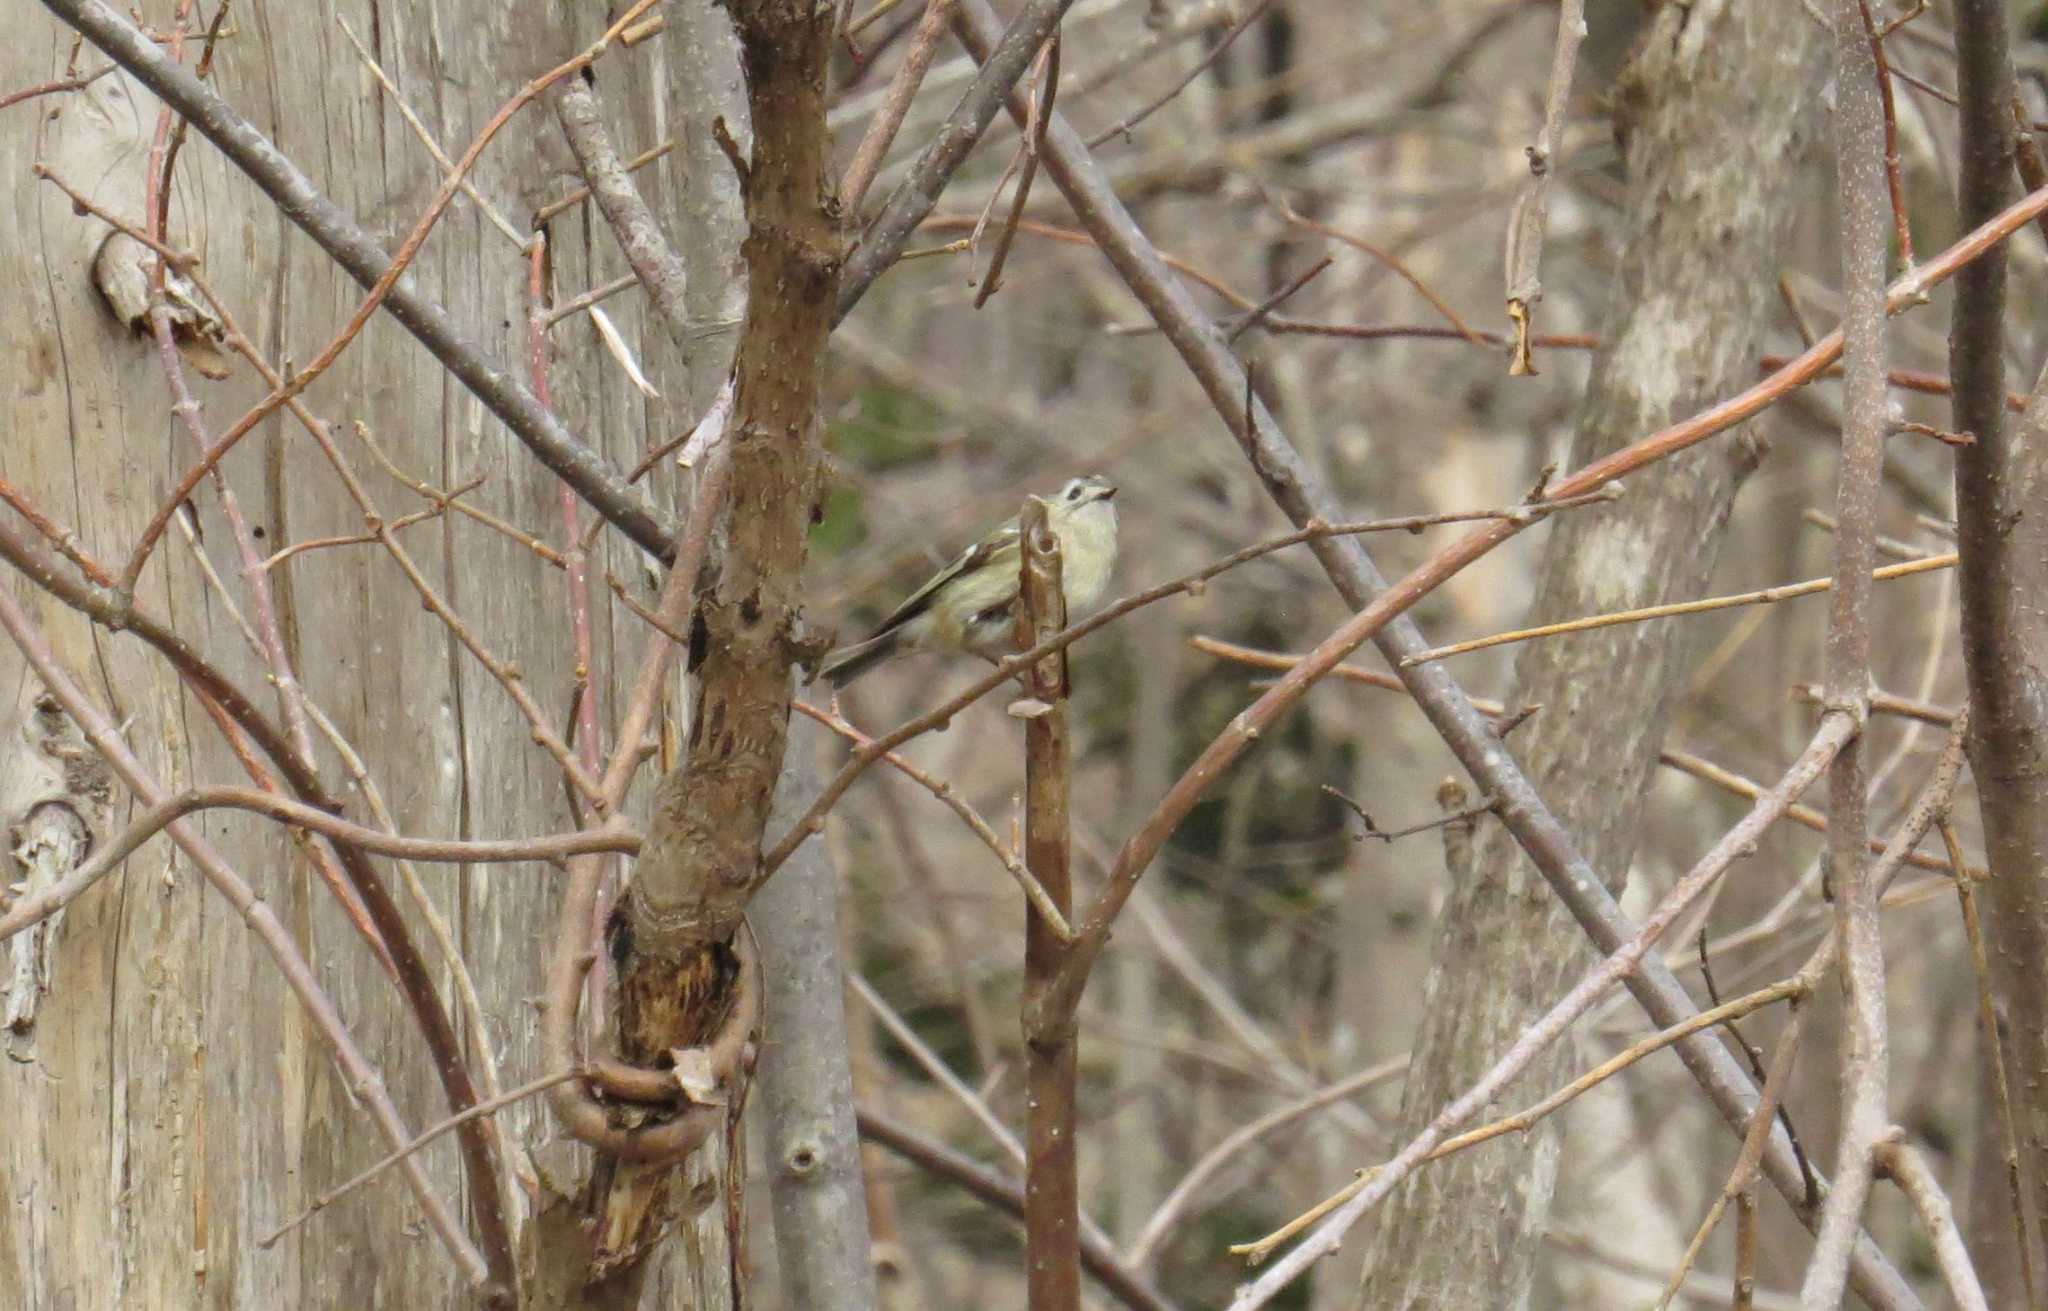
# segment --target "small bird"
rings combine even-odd
[[[1019,520],[1014,517],[961,554],[895,609],[868,638],[830,653],[819,671],[836,688],[842,688],[880,662],[908,650],[965,651],[991,655],[1008,652],[1014,643],[1015,623],[1012,607],[1019,593],[1021,552]],[[1107,586],[1117,553],[1116,485],[1097,475],[1071,479],[1047,504],[1048,522],[1061,547],[1063,589],[1070,613],[1092,607]]]

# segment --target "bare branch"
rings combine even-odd
[[[2041,1227],[2048,1222],[2048,1095],[2025,1071],[2048,1068],[2048,895],[2040,856],[2048,829],[2038,784],[2047,750],[2042,651],[2048,647],[2048,627],[2033,600],[2043,594],[2048,524],[2030,513],[2048,484],[2048,373],[2037,379],[2022,420],[2005,419],[2006,359],[2027,349],[2007,337],[2007,314],[2028,312],[2008,303],[2006,252],[1998,251],[1957,282],[1950,336],[1951,427],[1974,434],[1977,444],[1955,453],[1954,502],[1961,555],[1961,645],[1973,718],[1970,750],[1990,878],[1982,888],[1992,977],[2005,1006],[2019,1176],[2024,1186],[2022,1276],[2035,1284],[2026,1295],[2039,1302],[2048,1250]],[[2008,10],[1990,0],[1960,0],[1951,7],[1960,113],[1955,161],[1958,219],[1966,224],[2006,203],[2016,163],[2031,174],[2040,166],[2034,150],[2016,149],[2011,110],[2015,90]]]
[[[500,863],[561,860],[573,855],[600,851],[630,853],[638,850],[639,836],[621,824],[527,840],[464,841],[403,837],[352,823],[325,810],[258,789],[220,786],[188,790],[154,804],[61,881],[12,904],[0,918],[0,940],[53,914],[124,861],[152,837],[191,813],[213,809],[235,809],[259,814],[320,833],[356,848],[389,856],[434,863]]]
[[[647,290],[682,360],[690,355],[689,322],[685,299],[687,272],[613,146],[604,126],[601,107],[591,84],[576,76],[558,81],[550,92],[561,128],[582,169],[597,202],[636,277]]]
[[[1639,1061],[1686,1038],[1782,1001],[1799,1001],[1812,991],[1812,979],[1795,976],[1695,1015],[1683,1023],[1638,1041],[1525,1110],[1439,1142],[1422,1159],[1421,1164],[1438,1160],[1511,1133],[1525,1133],[1546,1116]],[[1253,1265],[1261,1264],[1277,1248],[1369,1188],[1388,1166],[1366,1170],[1352,1183],[1276,1231],[1252,1243],[1233,1245],[1230,1251]]]
[[[173,837],[215,889],[230,903],[269,953],[331,1052],[349,1087],[363,1100],[386,1141],[397,1147],[410,1139],[379,1072],[355,1045],[331,998],[320,987],[316,974],[274,912],[190,825],[180,820],[169,826]],[[70,680],[48,644],[8,587],[0,587],[0,621],[39,677],[131,791],[149,805],[160,805],[165,794],[100,710]],[[474,1287],[492,1278],[489,1262],[468,1239],[446,1203],[434,1191],[415,1159],[404,1162],[407,1181],[432,1228]]]
[[[1692,752],[1666,746],[1659,751],[1660,764],[1753,801],[1765,792],[1760,784]],[[1301,661],[1302,656],[1257,650],[1203,636],[1189,638],[1190,647],[1211,655],[1260,668],[1288,671]],[[1879,694],[1873,697],[1872,711],[1912,716],[1945,726],[1951,724],[1955,713]],[[1340,680],[1403,693],[1407,690],[1397,676],[1349,664],[1339,664],[1331,674]],[[1787,809],[1785,817],[1816,832],[1826,833],[1829,823],[1823,813],[1801,804]],[[1904,862],[1918,868],[1952,875],[1956,868],[1940,857],[1909,850]],[[1497,701],[1474,697],[1471,704],[1481,714],[1496,718],[1506,716],[1506,708]],[[1818,705],[1820,698],[1817,689],[1810,694],[1794,689],[1802,698]],[[1872,852],[1881,852],[1885,846],[1873,837],[1868,846]]]
[[[1025,1230],[1027,1299],[1032,1311],[1079,1311],[1078,1028],[1072,1011],[1047,1012],[1037,1002],[1056,982],[1072,940],[1035,912],[1026,912],[1023,992],[1020,1001],[1025,1042],[1027,1133]],[[1070,803],[1073,748],[1068,708],[1069,679],[1065,651],[1058,651],[1028,666],[1023,675],[1028,692],[1045,710],[1025,720],[1025,855],[1030,868],[1063,917],[1072,910]],[[1060,540],[1051,530],[1046,501],[1029,496],[1020,513],[1020,591],[1016,635],[1019,648],[1032,648],[1067,626]]]
[[[543,1076],[479,1103],[429,1129],[343,1183],[321,1194],[304,1211],[257,1240],[257,1247],[267,1250],[288,1233],[309,1221],[321,1211],[389,1169],[409,1159],[424,1147],[465,1123],[489,1115],[586,1072],[572,1069]]]
[[[1870,675],[1870,599],[1879,488],[1887,421],[1884,266],[1886,252],[1885,127],[1872,41],[1864,28],[1860,0],[1836,0],[1836,132],[1843,275],[1846,290],[1842,453],[1837,485],[1836,578],[1827,637],[1826,713],[1849,718],[1859,729],[1867,718]],[[1849,1260],[1872,1179],[1874,1148],[1888,1125],[1888,1034],[1876,871],[1866,855],[1866,776],[1860,741],[1851,741],[1837,760],[1830,778],[1829,854],[1834,878],[1847,1013],[1841,1051],[1842,1123],[1834,1185],[1825,1202],[1800,1298],[1806,1311],[1832,1311],[1845,1295]]]
[[[933,134],[932,142],[862,234],[856,251],[848,260],[839,286],[837,318],[844,318],[875,279],[895,262],[908,240],[936,204],[940,193],[977,143],[1040,48],[1052,36],[1073,0],[1028,0],[987,58],[978,59],[980,70],[947,119]]]
[[[925,10],[891,81],[882,104],[859,143],[840,181],[841,201],[847,212],[857,214],[929,68],[950,22],[953,0],[927,0]]]
[[[1267,1304],[1309,1265],[1331,1251],[1356,1221],[1434,1151],[1458,1125],[1480,1110],[1541,1051],[1566,1033],[1570,1025],[1611,987],[1649,962],[1648,952],[1664,930],[1734,862],[1752,851],[1761,834],[1826,770],[1844,744],[1854,736],[1858,726],[1846,715],[1830,714],[1779,783],[1682,878],[1677,881],[1630,940],[1612,953],[1524,1032],[1523,1036],[1470,1088],[1450,1103],[1354,1196],[1330,1213],[1310,1236],[1256,1280],[1240,1288],[1230,1311],[1248,1311]]]
[[[1244,371],[1222,346],[1216,329],[1169,273],[1068,125],[1056,113],[1047,135],[1047,169],[1078,217],[1178,351],[1280,505],[1299,524],[1327,514],[1332,501],[1261,406],[1255,403],[1246,423]],[[1403,678],[1445,740],[1487,794],[1501,797],[1504,822],[1597,945],[1610,950],[1630,936],[1626,921],[1541,798],[1499,746],[1488,725],[1439,667],[1429,667]],[[1401,612],[1432,585],[1510,534],[1488,528],[1410,577],[1409,585],[1391,590],[1356,545],[1335,541],[1316,554],[1350,605],[1382,607],[1386,628],[1375,641],[1396,662],[1427,645]],[[1763,383],[1581,471],[1575,480],[1582,491],[1752,416],[1787,388],[1809,381],[1838,357],[1840,339],[1833,336]],[[2046,188],[1983,223],[1896,287],[1892,305],[1903,307],[2048,209]],[[1732,1128],[1744,1127],[1756,1094],[1748,1076],[1715,1046],[1694,1040],[1680,1050]],[[1652,960],[1629,979],[1633,991],[1659,1023],[1678,1023],[1692,1008],[1674,977]],[[1873,1246],[1862,1244],[1856,1262],[1858,1288],[1884,1305],[1913,1306],[1917,1300]],[[973,51],[987,52],[999,25],[984,2],[963,0],[963,28]],[[1765,1163],[1774,1185],[1796,1199],[1804,1186],[1788,1146],[1773,1137]]]
[[[1958,878],[1955,887],[1969,951],[1977,997],[1979,1034],[1991,1086],[2015,1235],[2017,1264],[2028,1305],[2036,1302],[2033,1243],[2021,1170],[2018,1132],[1991,971],[1971,877]],[[1936,823],[1952,861],[1963,860],[1963,849],[1952,820],[1944,813]]]
[[[1407,1069],[1407,1058],[1398,1057],[1364,1069],[1313,1094],[1277,1108],[1236,1129],[1205,1154],[1157,1207],[1128,1253],[1133,1264],[1142,1267],[1148,1265],[1183,1214],[1189,1209],[1199,1191],[1224,1167],[1257,1141],[1332,1103],[1346,1099],[1379,1084],[1401,1076]]]
[[[983,845],[992,852],[1023,893],[1029,905],[1061,941],[1071,941],[1074,934],[1066,916],[1020,857],[1005,845],[992,827],[951,785],[936,779],[896,752],[884,750],[879,757],[952,810]],[[819,722],[846,739],[858,751],[867,750],[874,740],[840,716],[808,703],[795,702],[794,709]]]
[[[1680,1289],[1704,1245],[1731,1201],[1738,1205],[1740,1217],[1747,1214],[1753,1227],[1755,1199],[1751,1196],[1774,1115],[1780,1105],[1794,1062],[1803,1026],[1803,1016],[1796,1004],[1779,1040],[1756,1109],[1752,1115],[1734,1168],[1682,1255],[1653,1311],[1664,1311]],[[1738,1297],[1745,1263],[1738,1258]],[[1748,1279],[1753,1282],[1753,1231]]]
[[[933,1174],[956,1183],[989,1204],[1021,1218],[1025,1208],[1025,1189],[1013,1179],[1002,1176],[944,1145],[868,1109],[859,1111],[859,1124],[863,1137],[884,1145]],[[1084,1233],[1079,1241],[1081,1266],[1121,1303],[1135,1311],[1173,1311],[1173,1307],[1130,1266],[1118,1259],[1113,1247],[1099,1235]]]
[[[1264,17],[1275,0],[1260,0],[1231,26],[1170,88],[1086,142],[1091,151],[1119,137],[1128,140],[1133,129],[1176,97],[1202,73],[1212,66],[1244,32]]]
[[[1951,1205],[1923,1156],[1906,1141],[1905,1130],[1895,1127],[1877,1142],[1875,1156],[1878,1168],[1905,1192],[1924,1225],[1951,1295],[1960,1311],[1989,1311],[1989,1305],[1959,1231]]]
[[[816,803],[762,858],[771,873],[795,848],[822,828],[824,817],[860,774],[885,753],[921,734],[944,727],[953,716],[1034,662],[1077,641],[1140,608],[1182,593],[1195,591],[1223,572],[1286,547],[1369,533],[1407,531],[1444,523],[1497,519],[1532,522],[1558,511],[1597,505],[1620,495],[1620,487],[1608,486],[1583,495],[1494,510],[1465,511],[1348,523],[1328,523],[1316,518],[1293,533],[1243,548],[1193,573],[1117,601],[1026,652],[998,660],[994,669],[945,702],[863,745],[826,786]]]
[[[362,286],[375,287],[396,264],[375,240],[323,194],[291,160],[225,100],[161,50],[101,0],[45,0],[52,12],[74,27],[193,124]],[[544,463],[645,550],[666,557],[675,532],[668,518],[646,504],[605,460],[582,443],[558,418],[458,331],[447,311],[421,293],[411,279],[399,278],[383,296],[394,316]],[[633,16],[646,7],[642,2],[628,12]]]
[[[132,599],[101,585],[80,582],[36,546],[0,524],[0,558],[62,602],[103,625],[132,632],[158,651],[189,685],[234,741],[250,738],[277,767],[299,799],[319,809],[338,810],[339,805],[282,734],[231,681],[167,626],[133,605]],[[434,1058],[435,1070],[453,1110],[460,1111],[478,1100],[458,1036],[405,921],[382,878],[359,850],[342,844],[333,850],[374,931],[376,948],[382,952]],[[493,1281],[511,1287],[513,1261],[491,1142],[483,1128],[473,1122],[463,1127],[461,1145]],[[310,420],[293,397],[295,412]],[[248,755],[251,770],[261,772]]]
[[[1517,376],[1536,373],[1529,339],[1533,326],[1534,304],[1542,298],[1540,267],[1547,226],[1547,201],[1554,156],[1562,134],[1579,48],[1587,33],[1583,0],[1564,0],[1560,7],[1542,125],[1535,143],[1526,148],[1529,172],[1510,214],[1506,237],[1505,276],[1506,313],[1515,325],[1517,337],[1509,373]]]
[[[337,14],[334,20],[358,56],[429,154],[446,174],[457,174],[458,170],[379,63],[345,21]],[[461,191],[515,248],[525,249],[528,239],[487,200],[465,174],[460,181]]]
[[[1411,667],[1487,648],[1558,635],[1759,604],[1769,604],[1830,591],[1836,582],[1831,576],[1742,593],[1591,616],[1502,633],[1425,650],[1403,661],[1403,667]],[[1954,552],[1872,569],[1868,577],[1873,581],[1887,581],[1955,567],[1960,557]]]

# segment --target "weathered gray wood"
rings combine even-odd
[[[35,1022],[0,1064],[0,1103],[19,1126],[0,1146],[0,1305],[469,1306],[473,1299],[394,1177],[359,1190],[265,1252],[256,1240],[385,1150],[259,950],[165,845],[152,845],[68,911]],[[115,76],[89,92],[7,110],[0,150],[0,341],[11,386],[0,473],[78,531],[83,546],[117,566],[159,499],[192,460],[148,345],[114,320],[87,278],[102,229],[28,171],[40,126],[44,157],[74,184],[134,217],[156,102]],[[380,549],[354,546],[302,555],[272,574],[287,635],[309,692],[356,748],[407,833],[508,836],[560,830],[571,822],[559,777],[495,682],[451,638]],[[218,87],[385,243],[393,246],[440,183],[440,173],[322,6],[238,6],[217,66]],[[377,320],[309,395],[388,519],[422,508],[347,433],[359,418],[406,471],[441,487],[484,476],[470,500],[560,546],[556,482],[395,324]],[[196,136],[180,157],[173,226],[250,335],[277,358],[310,359],[361,299],[356,287]],[[440,0],[431,4],[338,6],[445,149],[456,155],[514,88],[596,34],[601,12],[575,15],[572,33],[551,8]],[[447,1114],[411,1018],[298,849],[278,828],[244,817],[204,819],[204,829],[295,931],[415,1130]],[[404,530],[421,569],[561,724],[575,673],[561,572],[476,524],[449,516]],[[544,865],[421,871],[470,967],[505,1086],[539,1074],[534,1003],[557,875]],[[138,641],[100,634],[38,596],[31,599],[73,672],[103,697],[142,757],[171,785],[244,778],[203,713]],[[623,469],[690,419],[692,382],[630,293],[605,306],[664,398],[647,401],[628,385],[584,318],[557,329],[551,383],[572,429]],[[460,199],[429,242],[416,274],[467,334],[525,373],[525,267],[512,245]],[[222,466],[268,548],[364,526],[317,450],[296,423],[271,420]],[[139,596],[272,708],[262,673],[174,529],[145,573]],[[551,117],[538,105],[511,124],[474,173],[480,191],[517,223],[574,184]],[[683,129],[664,79],[678,52],[664,37],[609,58],[598,75],[614,136],[629,154]],[[644,597],[651,584],[640,552],[608,533],[598,546],[594,661],[602,719],[616,702],[615,667],[638,657],[640,627],[608,598],[601,571],[613,569]],[[552,224],[555,285],[564,298],[624,270],[611,236],[580,206]],[[15,89],[60,75],[72,36],[48,17],[30,14],[0,56],[0,87]],[[239,363],[224,383],[191,379],[216,433],[262,392]],[[233,546],[207,487],[194,498],[206,553],[236,591]],[[500,1117],[511,1140],[539,1144],[553,1131],[537,1099]],[[437,1187],[464,1201],[454,1148],[445,1140],[424,1153]],[[681,153],[639,176],[655,198],[681,193]],[[0,688],[27,687],[12,647],[0,651]],[[322,775],[356,804],[340,761],[322,746]],[[727,354],[715,332],[697,341],[699,359]],[[712,255],[714,286],[732,269],[730,251]],[[168,26],[174,5],[149,3],[146,18]],[[466,1029],[446,970],[436,980]],[[703,1240],[723,1242],[723,1218],[711,1216]]]
[[[878,1305],[847,1043],[845,991],[839,953],[839,874],[825,843],[808,843],[760,890],[749,909],[766,971],[777,983],[767,996],[758,1084],[767,1190],[772,1203],[783,1304],[869,1311]],[[791,725],[791,742],[768,825],[771,837],[804,813],[823,786],[818,753],[826,730],[806,718]]]

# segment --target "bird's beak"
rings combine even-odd
[[[1106,500],[1110,500],[1115,497],[1119,489],[1116,484],[1108,484],[1100,494],[1099,499]]]

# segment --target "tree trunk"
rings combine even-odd
[[[1958,276],[1951,347],[1954,424],[1977,440],[1956,453],[1955,502],[1961,556],[1962,644],[1970,694],[1969,759],[1977,786],[1990,876],[1982,893],[1989,960],[2004,1030],[2005,1081],[2010,1090],[2028,1253],[2019,1252],[2005,1183],[1980,1191],[1973,1238],[2002,1257],[1992,1269],[2009,1279],[2016,1256],[2030,1262],[2037,1297],[2048,1270],[2042,1227],[2048,1220],[2048,814],[2040,795],[2048,754],[2048,621],[2039,600],[2048,581],[2048,523],[2038,511],[2048,487],[2048,374],[2035,384],[2027,413],[2008,428],[2004,416],[2006,261],[2002,248]],[[1962,222],[1975,223],[2007,204],[2014,194],[2007,7],[1979,1],[1957,5],[1958,88],[1963,102],[1958,190]],[[1993,1099],[1984,1104],[1979,1150],[2005,1158],[2009,1143]]]
[[[1749,4],[1660,12],[1618,90],[1617,116],[1629,163],[1630,193],[1620,270],[1569,466],[1577,467],[1724,395],[1752,376],[1754,343],[1793,206],[1798,171],[1790,166],[1814,142],[1813,92],[1821,69],[1813,24],[1796,6]],[[1550,640],[1524,647],[1511,704],[1544,706],[1508,743],[1611,888],[1618,891],[1626,874],[1671,695],[1686,668],[1684,630],[1669,622]],[[1591,961],[1577,930],[1503,828],[1484,826],[1472,876],[1447,901],[1402,1112],[1404,1138],[1472,1082]],[[1558,1172],[1560,1143],[1550,1125],[1422,1169],[1391,1197],[1368,1247],[1361,1308],[1525,1306]],[[1614,509],[1556,521],[1531,622],[1697,597],[1706,587],[1736,487],[1758,458],[1757,439],[1743,431],[1677,457],[1634,479]],[[1571,1049],[1555,1047],[1518,1085],[1533,1099],[1559,1082]]]
[[[0,1304],[11,1306],[472,1306],[475,1298],[393,1173],[328,1208],[266,1250],[257,1240],[387,1149],[243,925],[160,839],[70,907],[49,962],[49,991],[0,1066],[0,1102],[19,1126],[0,1149],[12,1216],[0,1229]],[[33,149],[71,184],[137,221],[157,101],[116,74],[79,93],[8,109],[0,172],[12,198],[0,260],[6,358],[27,363],[0,447],[0,474],[76,529],[83,548],[117,565],[192,458],[149,344],[108,312],[89,269],[106,229],[30,173]],[[462,650],[378,546],[307,551],[271,572],[285,634],[309,694],[355,747],[407,834],[522,836],[572,827],[561,781],[494,679]],[[322,7],[236,6],[212,76],[218,89],[387,246],[412,225],[444,175]],[[381,472],[345,423],[359,419],[405,473],[444,489],[482,478],[466,501],[562,544],[556,480],[390,318],[379,317],[309,394],[388,520],[430,507]],[[333,334],[363,293],[195,132],[179,156],[171,226],[260,348],[303,363]],[[425,5],[343,5],[339,13],[446,151],[455,156],[515,89],[598,32],[599,9],[568,22],[528,6],[437,0]],[[282,828],[242,815],[201,826],[299,939],[414,1133],[450,1111],[401,998]],[[427,578],[560,723],[577,678],[561,575],[523,546],[453,513],[402,531]],[[419,869],[477,986],[484,1037],[506,1088],[540,1074],[536,998],[560,877],[538,864]],[[723,374],[731,339],[698,324],[690,372],[636,295],[604,306],[664,400],[627,387],[587,317],[553,333],[554,404],[572,430],[622,470],[688,422]],[[246,778],[210,723],[154,652],[101,631],[37,594],[30,600],[65,660],[168,787]],[[664,196],[689,195],[693,285],[730,291],[737,247],[709,241],[706,210],[731,193],[730,166],[710,148],[724,179],[684,180],[709,135],[663,82],[690,54],[671,35],[606,58],[597,75],[614,137],[629,156],[671,134],[691,145],[635,176],[661,214]],[[467,199],[456,201],[412,275],[510,373],[527,358],[523,260]],[[365,528],[301,428],[272,419],[224,461],[225,474],[268,549]],[[137,597],[251,690],[265,678],[175,526],[143,576]],[[524,234],[536,207],[578,184],[552,118],[538,106],[518,115],[474,170],[476,188]],[[604,721],[645,630],[608,595],[608,569],[644,604],[653,598],[642,552],[607,532],[594,553],[594,694]],[[563,300],[623,271],[617,245],[587,204],[550,222],[553,282]],[[73,35],[51,19],[28,15],[0,56],[0,85],[11,90],[61,76]],[[224,382],[192,381],[215,434],[265,390],[240,363]],[[239,571],[210,486],[193,498],[202,549],[235,589]],[[497,1115],[502,1141],[538,1148],[555,1133],[540,1098]],[[447,1139],[424,1152],[428,1178],[460,1210],[474,1203]],[[542,1176],[572,1192],[589,1154],[556,1146],[540,1151]],[[470,1027],[420,915],[406,910],[459,1030]],[[0,644],[0,683],[32,709],[33,688],[12,645]],[[722,1200],[700,1224],[707,1262],[726,1279]],[[322,776],[362,819],[344,767],[316,736]],[[151,0],[145,17],[168,31],[175,5]],[[113,825],[133,810],[117,789]],[[650,478],[666,501],[672,474]]]

